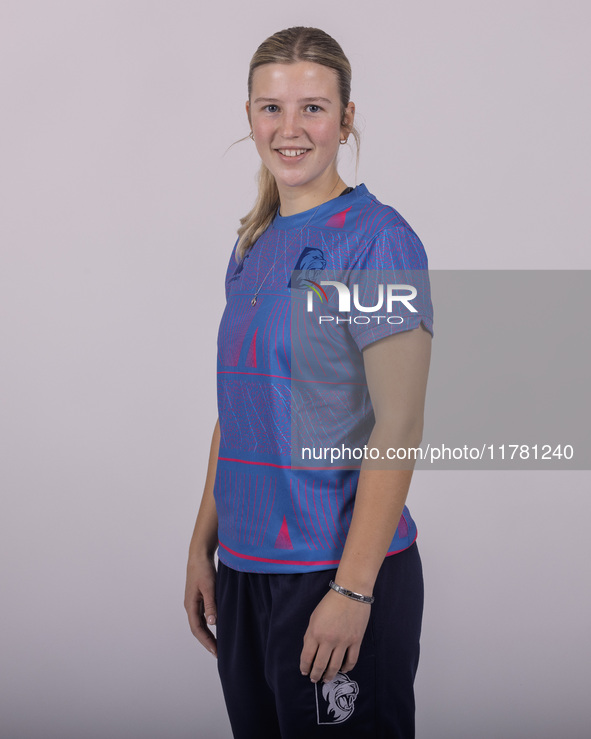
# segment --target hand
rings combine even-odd
[[[302,674],[309,675],[312,682],[318,682],[322,677],[325,683],[332,681],[338,671],[346,672],[352,669],[357,661],[362,640],[369,621],[371,606],[365,603],[361,603],[333,591],[329,590],[311,615],[309,625],[304,637],[304,646],[301,654],[300,667]]]
[[[206,624],[215,624],[216,618],[215,585],[216,571],[213,558],[194,558],[190,557],[188,562],[184,606],[187,613],[190,626],[192,632],[202,645],[217,657],[217,644],[216,639]]]

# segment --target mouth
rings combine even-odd
[[[309,149],[301,148],[281,148],[275,150],[283,160],[298,161],[304,158],[305,154],[309,151]]]

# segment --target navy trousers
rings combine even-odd
[[[386,558],[379,572],[374,589],[375,600],[363,641],[358,662],[347,674],[339,672],[331,683],[314,683],[300,673],[299,665],[304,636],[312,612],[328,590],[329,579],[335,579],[336,569],[300,574],[264,574],[240,572],[219,563],[216,585],[218,667],[226,704],[235,739],[314,739],[318,737],[353,738],[413,739],[415,706],[413,685],[419,658],[419,643],[423,606],[423,575],[417,544]]]

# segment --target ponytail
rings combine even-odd
[[[256,201],[250,212],[240,219],[240,227],[237,232],[239,237],[236,252],[236,261],[241,261],[251,247],[271,223],[280,204],[279,194],[274,176],[262,162],[258,176],[258,192]]]

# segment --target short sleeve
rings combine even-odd
[[[433,336],[433,315],[427,257],[423,245],[418,237],[406,223],[379,232],[365,247],[347,276],[351,303],[350,310],[349,332],[360,350],[380,339],[392,334],[413,329],[423,325]]]
[[[236,251],[239,239],[237,239],[232,250],[226,271],[225,282],[225,289],[226,301],[228,300],[229,294],[229,289],[232,282],[238,278],[244,266],[243,261],[239,262],[236,261]]]

